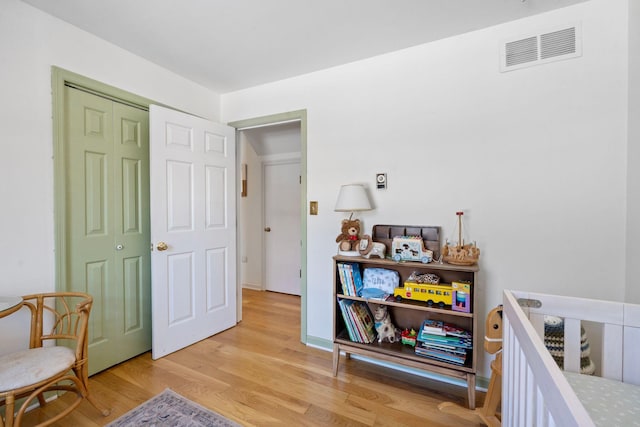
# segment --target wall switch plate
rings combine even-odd
[[[380,173],[376,174],[376,188],[379,189],[386,189],[387,187],[387,174],[385,173]]]
[[[310,201],[309,214],[312,215],[318,215],[318,202],[316,201]]]

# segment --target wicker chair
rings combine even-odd
[[[5,406],[5,419],[0,418],[0,427],[19,427],[26,410],[37,397],[40,407],[45,405],[44,393],[50,391],[60,391],[73,392],[77,395],[75,400],[57,415],[38,425],[44,426],[54,423],[74,410],[85,397],[105,417],[110,412],[103,408],[90,396],[88,388],[88,320],[93,301],[91,295],[75,292],[60,292],[23,296],[24,304],[31,312],[30,348],[0,357],[0,404]],[[27,398],[20,404],[16,416],[16,399]]]

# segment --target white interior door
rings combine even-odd
[[[265,286],[266,290],[296,295],[300,295],[301,226],[300,197],[300,161],[296,159],[289,161],[263,163],[264,207],[264,264]]]
[[[158,106],[152,105],[150,109],[150,176],[152,267],[152,358],[156,359],[236,325],[236,265],[235,132],[233,128]]]

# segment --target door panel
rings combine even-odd
[[[67,290],[89,292],[94,298],[89,331],[90,373],[94,373],[148,350],[151,344],[150,315],[150,278],[148,173],[148,117],[145,111],[117,103],[67,86],[65,90],[65,130],[66,180],[69,189],[66,194],[67,230],[65,245],[68,270]]]
[[[151,137],[151,165],[152,240],[156,246],[152,256],[153,287],[153,344],[152,357],[156,359],[235,325],[236,321],[236,293],[235,134],[235,129],[178,112],[153,105],[150,107]],[[159,242],[167,243],[167,250],[156,250]]]
[[[301,215],[300,206],[300,163],[297,159],[289,162],[265,163],[263,167],[264,182],[265,228],[271,230],[264,233],[265,245],[265,290],[300,295],[300,270],[301,230],[300,219]]]

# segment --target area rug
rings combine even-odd
[[[166,390],[140,405],[106,426],[107,427],[132,427],[136,426],[171,427],[208,427],[212,426],[233,427],[239,427],[240,425],[188,399],[169,389]]]

